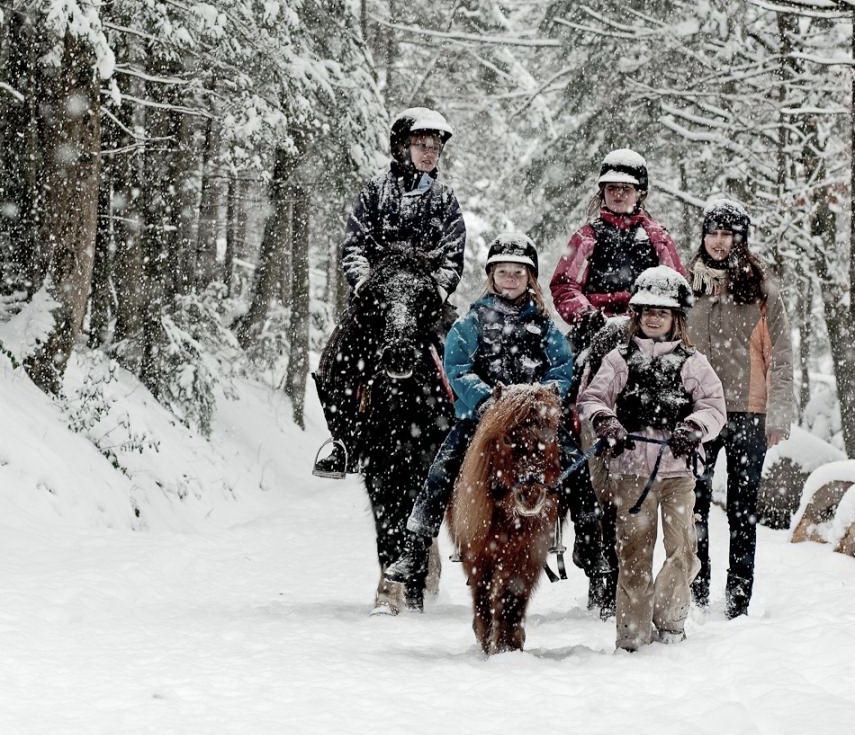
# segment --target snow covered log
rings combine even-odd
[[[823,465],[844,459],[845,455],[836,448],[798,427],[793,427],[789,439],[770,449],[767,453],[758,495],[757,509],[758,523],[777,530],[790,528],[792,517],[799,507],[803,489],[811,473]]]

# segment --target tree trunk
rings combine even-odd
[[[161,394],[162,381],[160,352],[165,343],[162,321],[163,313],[170,305],[175,294],[176,275],[179,246],[180,195],[178,184],[183,172],[178,147],[182,138],[182,118],[180,114],[164,108],[150,108],[147,113],[147,135],[154,140],[146,144],[143,180],[143,223],[142,250],[144,269],[142,296],[142,354],[139,377],[156,398]],[[164,104],[174,104],[176,92],[167,85],[150,83],[148,93],[151,99]],[[151,76],[170,76],[178,71],[171,63],[152,58],[149,69]]]
[[[216,248],[218,208],[218,188],[216,184],[216,162],[219,139],[213,118],[208,118],[205,128],[198,227],[195,254],[195,286],[200,292],[216,279]]]
[[[175,178],[173,182],[173,197],[175,201],[175,224],[177,231],[174,248],[167,253],[168,260],[165,297],[170,304],[176,295],[188,293],[196,284],[196,244],[200,195],[201,164],[200,159],[196,152],[199,121],[192,115],[180,115],[179,131],[176,137],[174,160]]]
[[[224,258],[224,273],[223,277],[228,295],[232,297],[234,260],[236,249],[236,231],[238,226],[239,188],[239,183],[237,175],[231,174],[228,180],[226,216],[226,246]]]
[[[383,89],[385,109],[398,109],[398,100],[395,88],[396,75],[395,68],[399,54],[395,31],[390,28],[386,28],[383,35],[384,41],[384,59],[385,83]],[[389,20],[392,24],[398,21],[398,10],[396,0],[388,0]]]
[[[289,186],[288,191],[288,203],[285,222],[284,241],[286,244],[282,254],[279,297],[281,303],[288,305],[291,299],[292,281],[292,249],[290,246],[293,240],[295,189]]]
[[[61,67],[48,84],[46,99],[45,173],[45,201],[42,240],[51,251],[48,287],[58,306],[54,311],[54,325],[45,342],[27,363],[27,370],[34,382],[44,391],[59,393],[65,368],[76,338],[81,332],[91,282],[97,223],[100,156],[100,85],[94,71],[94,55],[88,45],[68,33],[65,38]]]
[[[3,286],[11,288],[22,287],[31,295],[42,285],[51,253],[40,235],[42,207],[44,151],[42,144],[42,115],[40,107],[43,102],[45,81],[42,77],[38,60],[43,50],[39,41],[39,31],[25,14],[7,10],[4,32],[6,49],[2,78],[17,92],[0,91],[0,133],[3,142],[0,148],[0,199],[4,204],[0,217],[0,234],[4,234],[9,245],[9,264],[4,268],[5,277],[13,280]]]
[[[830,191],[825,187],[818,193],[811,219],[811,230],[816,245],[814,262],[819,281],[823,307],[836,381],[837,394],[840,406],[844,445],[847,456],[855,457],[855,355],[851,332],[852,318],[852,308],[846,303],[851,285],[841,283],[827,261],[837,252],[836,216],[829,206]]]
[[[309,327],[309,222],[310,200],[308,193],[303,187],[295,187],[293,191],[293,209],[291,247],[291,308],[288,335],[290,352],[285,384],[285,390],[292,402],[294,421],[301,429],[305,429],[304,414],[305,390],[308,371]]]
[[[255,271],[251,303],[247,314],[241,319],[236,328],[236,334],[241,345],[245,348],[249,346],[265,318],[271,301],[278,296],[281,285],[290,202],[287,192],[288,180],[293,171],[294,160],[285,149],[277,148],[275,155],[275,161],[269,189],[269,203],[271,211],[265,225],[258,261]]]
[[[805,279],[805,290],[804,297],[799,300],[799,358],[800,380],[798,412],[800,423],[803,419],[805,410],[810,397],[810,357],[813,329],[814,331],[813,308],[812,280],[809,275]]]
[[[134,153],[117,159],[113,164],[114,219],[113,224],[114,247],[112,278],[115,290],[116,308],[113,342],[117,343],[137,337],[141,330],[145,283],[142,246],[145,216],[143,210],[147,188],[144,172],[147,156]],[[121,118],[129,129],[144,127],[145,115],[143,111],[134,112],[130,105],[123,105]],[[123,146],[132,144],[130,136],[125,135],[120,139]],[[127,364],[128,369],[135,369],[139,366]],[[135,116],[139,118],[138,122],[133,121]]]
[[[115,310],[111,284],[113,241],[113,214],[112,210],[113,188],[113,174],[116,162],[115,156],[108,151],[117,147],[117,131],[114,124],[106,123],[102,128],[102,149],[107,151],[107,155],[102,157],[101,173],[99,187],[96,237],[90,305],[89,330],[88,345],[92,348],[98,348],[105,344],[108,338],[110,319]]]

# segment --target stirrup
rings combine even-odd
[[[558,518],[554,528],[553,539],[548,553],[555,553],[558,570],[558,574],[552,571],[547,560],[544,561],[543,568],[550,582],[554,583],[560,580],[566,580],[567,576],[564,555],[566,548],[563,542],[563,532],[560,518]]]
[[[556,522],[553,533],[553,540],[547,552],[551,554],[563,554],[568,549],[563,543],[563,531],[560,517]]]
[[[317,451],[314,460],[312,474],[315,476],[336,479],[343,479],[346,475],[349,462],[349,453],[343,441],[339,439],[330,438],[321,445]],[[330,444],[340,446],[345,456],[345,467],[344,471],[340,473],[336,472],[326,472],[317,470],[318,457],[323,449]]]

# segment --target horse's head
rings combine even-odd
[[[440,319],[442,304],[435,282],[431,276],[435,268],[435,261],[430,256],[399,248],[393,248],[374,269],[359,293],[359,313],[361,325],[372,333],[378,368],[394,379],[405,379],[412,376],[424,347],[432,341]]]
[[[561,399],[552,388],[539,385],[519,385],[507,388],[500,392],[494,404],[485,414],[481,421],[495,428],[492,443],[492,467],[494,492],[497,500],[513,515],[526,517],[540,515],[548,500],[548,493],[556,484],[560,471],[559,447],[557,434],[561,415]]]

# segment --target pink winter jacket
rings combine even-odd
[[[625,313],[631,294],[627,291],[612,293],[585,293],[585,287],[588,279],[590,258],[596,245],[596,235],[592,226],[588,223],[572,235],[566,253],[560,258],[550,283],[550,287],[555,308],[566,322],[572,324],[584,312],[594,307],[602,310],[606,316]],[[602,208],[599,215],[604,222],[619,229],[627,229],[640,224],[649,238],[661,265],[667,266],[686,276],[686,270],[679,257],[674,242],[664,226],[652,219],[644,210],[632,215],[616,215]]]
[[[724,393],[721,382],[705,356],[695,350],[685,361],[681,373],[683,386],[693,399],[693,412],[685,419],[697,425],[703,432],[702,441],[707,442],[716,437],[726,423],[726,411]],[[599,370],[578,398],[578,408],[584,419],[592,420],[599,415],[615,416],[614,408],[619,395],[626,385],[628,377],[627,363],[617,349],[607,354]],[[644,442],[636,442],[636,447],[608,460],[609,473],[615,476],[629,476],[648,477],[652,472],[660,445]],[[660,478],[691,476],[691,471],[684,458],[675,458],[668,447],[663,454],[658,474]],[[643,354],[658,356],[670,353],[679,345],[679,341],[659,342],[644,338],[633,337]],[[646,428],[639,433],[654,438],[667,439],[669,434],[660,430]]]

